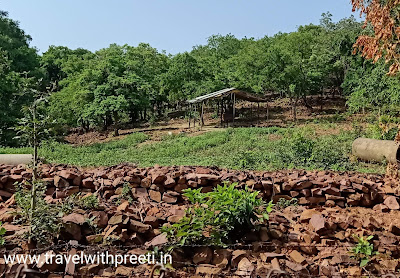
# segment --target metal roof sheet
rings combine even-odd
[[[245,100],[253,102],[267,102],[268,100],[256,95],[251,94],[243,91],[238,90],[235,88],[227,88],[215,92],[200,96],[193,99],[186,101],[191,104],[196,103],[197,103],[210,99],[219,97],[233,93],[236,95],[236,98]]]

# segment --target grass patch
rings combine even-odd
[[[350,158],[352,141],[361,135],[357,132],[342,131],[337,135],[328,135],[317,137],[313,128],[306,127],[279,128],[275,127],[261,128],[237,128],[210,132],[197,136],[165,136],[161,142],[154,142],[147,144],[139,144],[148,140],[148,136],[142,133],[138,133],[130,135],[121,140],[78,147],[55,142],[47,142],[42,145],[39,154],[51,163],[62,163],[83,166],[102,166],[112,165],[124,162],[132,162],[144,167],[156,164],[165,165],[184,165],[215,166],[234,169],[271,170],[299,168],[306,169],[327,169],[343,171],[350,170],[365,172],[382,172],[384,166],[357,162],[352,162]],[[24,153],[29,152],[29,148],[16,149],[8,148],[0,148],[0,153]]]

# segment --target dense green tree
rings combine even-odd
[[[22,106],[28,104],[33,100],[34,94],[32,88],[36,86],[38,78],[40,78],[41,73],[38,69],[39,63],[39,59],[36,49],[29,47],[31,39],[19,26],[19,23],[9,18],[6,12],[0,11],[0,145],[5,144],[10,144],[12,139],[15,134],[11,128],[16,124],[18,118],[22,116],[21,110]]]
[[[93,126],[106,128],[113,124],[118,127],[121,122],[131,122],[137,121],[140,113],[149,109],[153,111],[159,111],[166,98],[162,88],[162,75],[167,71],[168,57],[146,44],[141,44],[137,47],[113,45],[108,48],[97,51],[92,58],[85,61],[81,71],[70,75],[60,83],[64,86],[61,91],[52,95],[50,108],[50,113],[56,117],[64,120],[64,124],[75,126],[80,125],[86,128]]]
[[[85,60],[92,59],[94,55],[88,50],[80,48],[73,50],[66,47],[58,46],[50,46],[48,50],[42,55],[41,60],[41,66],[45,71],[45,80],[47,84],[51,89],[52,92],[60,90],[60,82],[68,77],[68,76],[76,74],[82,71],[85,65]]]

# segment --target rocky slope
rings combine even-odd
[[[400,215],[396,183],[381,176],[363,174],[297,170],[273,172],[248,172],[198,167],[166,167],[138,168],[133,165],[120,165],[113,167],[93,169],[83,169],[62,165],[41,165],[41,176],[47,187],[45,200],[49,203],[63,203],[67,197],[77,193],[86,194],[97,194],[100,198],[99,208],[86,210],[76,207],[72,213],[62,217],[62,226],[60,234],[56,236],[54,246],[28,245],[22,235],[27,228],[16,224],[15,183],[31,178],[31,172],[22,166],[15,167],[0,165],[0,220],[6,230],[6,244],[1,251],[8,254],[46,253],[67,254],[74,252],[96,252],[107,250],[122,254],[142,254],[169,243],[159,229],[168,223],[176,223],[184,214],[188,204],[182,196],[182,189],[201,187],[205,193],[225,181],[236,182],[238,188],[246,187],[260,192],[259,196],[267,200],[298,199],[298,206],[276,209],[271,213],[269,224],[256,231],[249,231],[241,240],[225,249],[221,249],[204,246],[196,246],[178,249],[173,252],[173,270],[168,270],[170,277],[258,277],[271,277],[280,273],[289,277],[355,277],[379,275],[397,272],[400,258]],[[50,277],[66,275],[84,277],[108,277],[121,276],[142,277],[150,274],[151,266],[124,265],[116,268],[108,265],[80,264],[38,265],[28,266]],[[378,252],[364,269],[359,267],[359,261],[349,252],[356,243],[353,235],[366,236],[373,235],[371,241]],[[14,278],[19,265],[6,265],[0,256],[0,273]],[[124,198],[124,190],[128,185],[133,199]]]

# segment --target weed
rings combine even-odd
[[[186,211],[186,215],[177,223],[170,226],[164,226],[162,231],[166,233],[169,238],[173,243],[173,247],[194,244],[204,244],[216,246],[225,246],[229,240],[239,237],[256,226],[259,223],[267,220],[272,209],[272,202],[265,204],[262,199],[256,197],[260,192],[250,192],[248,189],[244,190],[236,189],[234,184],[229,185],[225,183],[223,186],[217,186],[212,192],[206,193],[201,193],[201,188],[185,190],[184,196],[194,205]]]
[[[288,207],[292,206],[297,207],[298,205],[298,200],[294,198],[288,200],[284,198],[280,198],[276,204],[275,203],[275,208],[278,210],[282,210]]]
[[[129,184],[130,183],[124,183],[121,194],[117,197],[119,198],[114,199],[114,203],[117,205],[121,204],[122,200],[128,201],[130,204],[133,203],[134,200],[132,194],[131,188]]]
[[[79,206],[84,209],[95,209],[99,207],[99,203],[98,196],[95,194],[90,194],[86,196],[84,196],[81,198],[80,199]]]
[[[306,169],[326,169],[344,171],[355,171],[382,172],[381,167],[356,161],[352,162],[349,159],[353,140],[360,136],[366,136],[362,126],[355,126],[355,131],[344,131],[334,135],[326,135],[315,138],[315,131],[307,127],[280,128],[276,127],[260,128],[236,128],[209,132],[196,136],[179,135],[157,142],[139,145],[148,139],[147,135],[140,133],[129,135],[121,140],[84,146],[75,147],[70,145],[53,142],[44,143],[39,151],[40,156],[45,158],[50,162],[86,166],[113,165],[124,162],[132,162],[144,167],[155,165],[185,165],[216,166],[233,169],[270,170],[299,168]],[[29,149],[0,148],[0,153],[26,153]]]
[[[101,229],[102,228],[99,228],[95,222],[96,217],[94,216],[90,218],[86,218],[85,220],[85,224],[86,222],[94,234],[96,234],[100,233]]]
[[[369,242],[373,237],[374,236],[369,236],[365,238],[361,236],[361,237],[354,235],[352,236],[357,240],[357,244],[356,246],[352,248],[351,252],[356,258],[360,260],[360,267],[363,267],[367,265],[370,260],[371,256],[378,254],[378,252],[375,252],[374,249],[373,244]]]
[[[68,214],[72,212],[73,212],[74,208],[77,207],[87,210],[90,209],[95,209],[99,207],[99,203],[98,196],[95,194],[91,194],[84,196],[83,196],[79,193],[67,197],[61,205],[61,210],[64,214]]]
[[[5,239],[3,238],[4,234],[5,236],[6,230],[2,225],[2,222],[0,220],[0,246],[3,246],[5,243]]]
[[[59,210],[56,206],[48,204],[43,197],[45,194],[45,188],[42,182],[38,180],[36,182],[36,205],[34,209],[32,207],[32,195],[29,190],[19,187],[15,195],[15,198],[18,208],[17,212],[20,217],[17,222],[30,226],[30,229],[26,235],[31,239],[42,245],[51,243],[54,237],[58,232],[60,227],[59,214]]]

